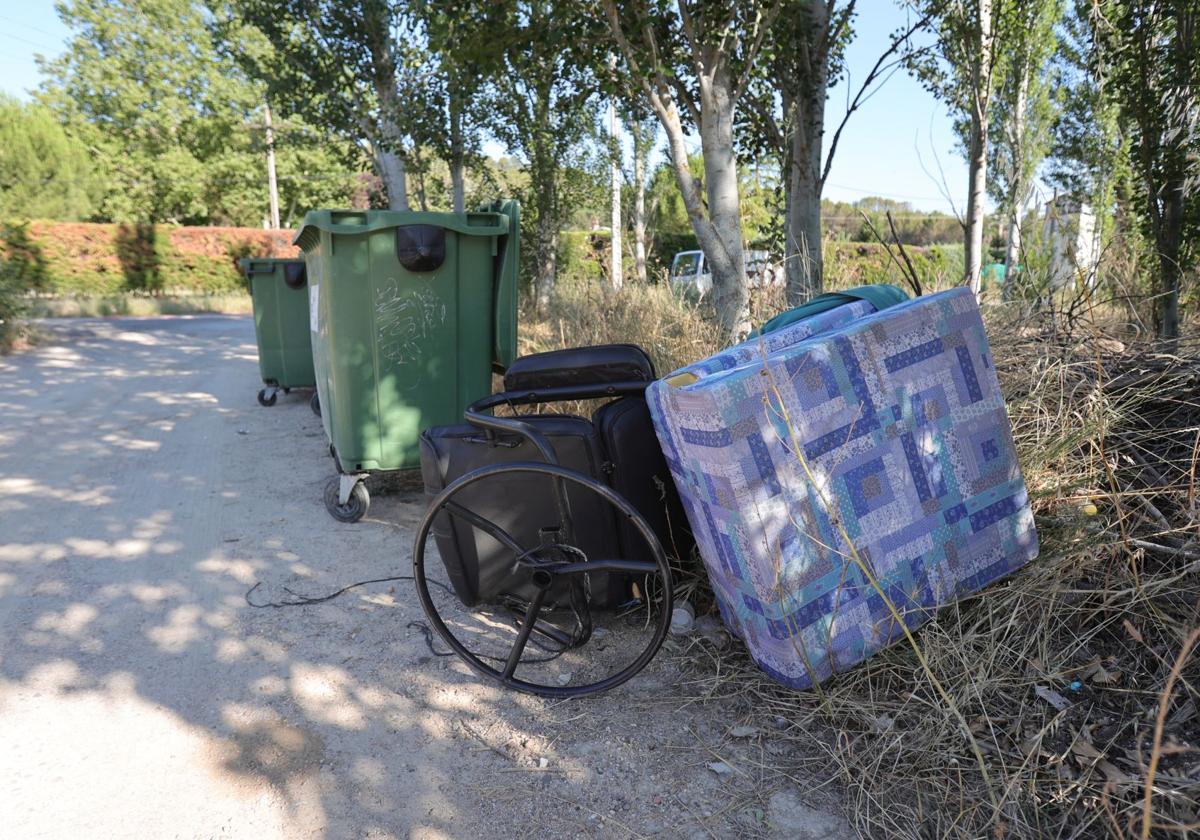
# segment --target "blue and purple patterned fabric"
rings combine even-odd
[[[902,620],[911,630],[929,619],[938,607],[971,594],[1035,558],[1039,542],[977,303],[966,288],[921,297],[876,313],[868,302],[851,303],[709,357],[652,384],[647,392],[653,420],[728,627],[745,641],[755,660],[772,678],[802,689],[847,669],[903,636]]]

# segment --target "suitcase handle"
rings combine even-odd
[[[472,422],[470,415],[492,410],[501,405],[523,405],[591,399],[599,399],[644,393],[650,382],[639,380],[598,385],[577,385],[550,387],[517,391],[505,391],[485,397],[471,404],[467,409],[467,421]]]
[[[530,441],[538,450],[547,463],[557,464],[558,460],[553,446],[545,436],[531,425],[517,418],[497,417],[489,412],[501,405],[524,405],[542,402],[556,402],[587,399],[594,399],[644,393],[649,383],[642,381],[594,386],[565,386],[518,392],[502,392],[480,399],[468,406],[464,413],[465,420],[470,424],[489,431],[502,431],[519,435]]]

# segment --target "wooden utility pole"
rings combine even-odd
[[[271,114],[269,103],[264,100],[265,138],[267,154],[267,168],[269,192],[270,214],[270,223],[271,229],[280,229],[279,203],[276,173],[273,132]]]

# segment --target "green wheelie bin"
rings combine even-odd
[[[261,378],[265,387],[258,392],[258,402],[266,408],[276,403],[278,390],[289,393],[292,388],[314,388],[316,383],[313,363],[305,263],[302,259],[253,258],[239,260],[238,264],[247,279],[252,299]],[[310,404],[319,415],[318,396],[314,390]]]
[[[491,373],[505,369],[516,355],[517,274],[519,253],[519,210],[517,202],[506,199],[467,213],[317,210],[308,213],[295,239],[306,259],[314,365],[322,419],[338,472],[326,485],[323,498],[330,514],[340,521],[355,522],[365,514],[371,500],[364,480],[371,474],[419,467],[419,435],[426,427],[459,422],[468,404],[491,392]]]

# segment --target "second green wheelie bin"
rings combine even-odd
[[[410,469],[419,466],[418,436],[426,427],[459,422],[467,405],[490,392],[492,372],[505,369],[516,355],[517,272],[519,253],[519,210],[517,202],[506,199],[467,213],[317,210],[308,213],[294,241],[306,256],[313,353],[322,418],[338,471],[325,487],[324,503],[336,520],[352,522],[364,516],[370,501],[364,479],[371,473]]]
[[[253,258],[239,260],[238,264],[247,279],[252,299],[261,378],[265,386],[258,394],[260,405],[267,406],[275,405],[278,390],[289,391],[293,388],[314,388],[316,384],[311,345],[309,304],[306,280],[306,267],[303,259]],[[312,399],[314,411],[319,411],[315,392]]]

